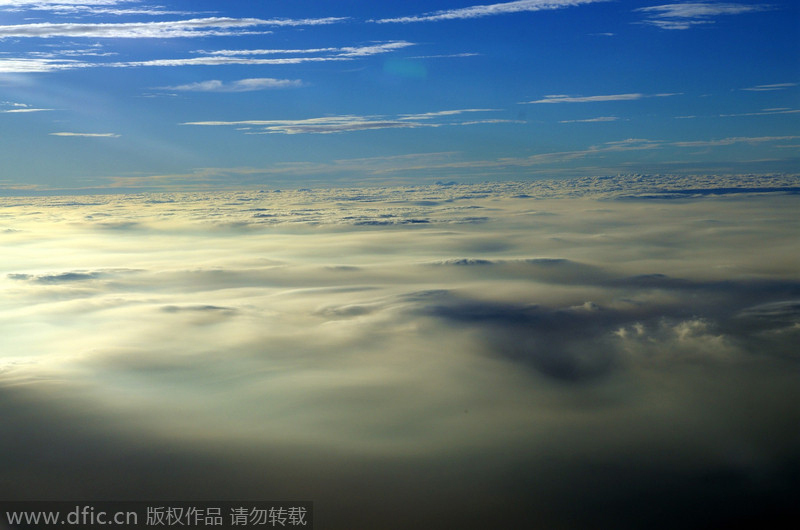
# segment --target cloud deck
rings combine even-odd
[[[756,519],[788,510],[800,470],[797,339],[800,332],[797,179],[779,176],[752,180],[717,177],[687,181],[639,177],[547,182],[428,186],[392,189],[266,190],[259,192],[1,199],[2,297],[0,304],[0,412],[5,426],[0,448],[10,464],[0,472],[0,496],[10,498],[227,498],[312,499],[324,528],[495,527],[516,524],[566,528],[660,526]]]

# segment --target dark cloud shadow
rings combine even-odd
[[[489,354],[525,365],[545,376],[564,383],[578,383],[604,376],[617,364],[615,352],[604,344],[609,331],[630,317],[589,305],[585,307],[556,309],[533,305],[525,305],[464,298],[447,291],[434,291],[415,294],[409,297],[420,304],[413,310],[417,314],[443,320],[452,326],[475,332],[482,340]]]
[[[98,272],[65,272],[67,273],[37,275],[33,275],[21,273],[7,274],[10,279],[21,281],[26,281],[39,284],[54,284],[78,282],[92,280],[102,278],[105,274]]]

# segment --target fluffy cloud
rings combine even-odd
[[[613,178],[381,188],[0,198],[1,300],[0,412],[8,435],[0,438],[7,464],[0,472],[2,498],[313,498],[317,515],[330,528],[407,528],[422,518],[429,525],[480,528],[538,523],[569,528],[641,527],[658,512],[663,528],[759,519],[794,509],[798,455],[797,340],[800,336],[796,176],[755,178],[630,176]],[[737,185],[747,194],[727,195]]]

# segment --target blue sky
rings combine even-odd
[[[0,189],[5,192],[181,189],[502,180],[627,173],[694,174],[796,172],[800,147],[800,6],[788,0],[675,3],[661,1],[531,0],[483,4],[467,1],[411,1],[387,4],[359,1],[294,1],[0,0]]]

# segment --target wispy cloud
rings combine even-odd
[[[304,26],[329,24],[341,21],[344,18],[334,17],[311,19],[276,19],[268,20],[252,18],[211,17],[172,21],[117,23],[37,23],[0,26],[0,38],[17,37],[35,37],[42,38],[61,37],[84,38],[176,38],[218,36],[225,36],[241,34],[263,33],[263,31],[254,32],[247,29],[262,26]]]
[[[10,102],[0,102],[0,107],[12,107],[5,109],[0,108],[0,113],[27,113],[49,111],[53,109],[40,108],[36,108],[24,103]]]
[[[716,140],[694,141],[675,142],[670,145],[681,147],[711,147],[732,145],[741,143],[754,144],[780,141],[797,140],[800,136],[764,136],[762,137],[730,137]]]
[[[136,3],[140,0],[0,0],[0,9],[5,10],[19,10],[23,9],[38,10],[54,10],[58,9],[112,6]]]
[[[302,81],[298,80],[267,78],[249,78],[226,83],[219,80],[211,80],[162,88],[167,90],[184,91],[215,92],[243,92],[273,89],[299,87],[303,85]]]
[[[165,59],[157,59],[138,61],[93,64],[90,66],[102,66],[118,68],[141,67],[166,67],[189,66],[210,66],[233,65],[270,65],[297,64],[311,62],[345,61],[349,58],[339,57],[295,57],[264,59],[241,57],[221,57],[212,56],[208,57],[179,58]]]
[[[68,137],[78,137],[101,138],[117,138],[121,135],[114,133],[87,133],[65,132],[56,132],[54,133],[50,133],[51,136]]]
[[[135,7],[141,0],[0,0],[0,10],[10,12],[33,11],[45,11],[60,15],[84,15],[160,15],[191,14],[197,12],[189,11],[168,10],[161,6],[145,6]]]
[[[463,52],[465,53],[443,54],[433,55],[417,56],[409,57],[409,59],[426,59],[449,58],[457,58],[472,57],[481,55],[480,53],[470,52]]]
[[[672,30],[684,30],[698,25],[711,24],[715,23],[715,18],[724,15],[734,15],[771,9],[772,6],[763,4],[759,5],[731,3],[694,2],[696,3],[685,3],[669,4],[639,8],[634,10],[645,15],[644,23],[656,26],[663,29]]]
[[[528,12],[559,9],[608,0],[519,0],[519,1],[482,5],[431,12],[420,15],[372,20],[378,23],[399,23],[426,22],[446,20],[467,19],[521,12]]]
[[[28,52],[27,56],[31,58],[36,58],[55,59],[67,57],[106,57],[118,55],[118,52],[111,52],[101,51],[97,48],[86,48],[82,49],[64,49],[47,52],[34,51]]]
[[[638,93],[626,93],[622,94],[583,96],[555,95],[548,95],[541,99],[521,103],[526,104],[543,104],[566,103],[606,102],[609,101],[628,101],[651,97],[666,97],[676,95],[668,93],[649,95]]]
[[[798,136],[776,136],[772,137],[736,137],[712,140],[669,142],[639,138],[629,138],[621,140],[610,141],[580,149],[540,153],[525,157],[507,157],[494,159],[474,160],[452,159],[454,158],[428,160],[414,169],[430,172],[441,170],[457,170],[464,173],[472,171],[486,171],[495,172],[515,168],[545,168],[549,171],[554,170],[565,164],[598,158],[606,158],[610,155],[618,153],[630,153],[669,149],[673,148],[722,147],[737,144],[758,144],[774,142],[784,142],[798,139]]]
[[[230,121],[205,121],[187,122],[182,125],[207,126],[231,126],[243,128],[250,134],[328,134],[368,130],[402,128],[437,127],[448,125],[463,125],[467,124],[508,122],[510,120],[491,120],[479,122],[448,121],[440,119],[465,113],[482,112],[493,112],[497,109],[459,109],[417,114],[406,114],[394,116],[375,115],[371,116],[346,115],[332,116],[293,120],[252,120]]]
[[[743,113],[729,114],[723,114],[719,117],[732,117],[755,116],[775,115],[786,114],[793,114],[800,113],[800,109],[782,108],[771,108],[769,109],[764,109],[760,111],[756,112]]]
[[[357,131],[364,130],[394,128],[411,128],[424,126],[418,123],[396,119],[390,119],[378,116],[363,116],[345,115],[295,120],[253,120],[231,121],[209,121],[187,122],[183,125],[208,126],[252,126],[260,128],[255,134],[300,134],[304,133],[325,134]]]
[[[207,51],[199,50],[193,53],[209,56],[221,56],[236,57],[262,55],[304,55],[308,54],[325,55],[340,57],[360,57],[386,53],[416,45],[411,42],[400,40],[394,41],[376,42],[360,46],[331,47],[296,49],[253,49],[235,50],[227,49]]]
[[[480,112],[496,112],[501,109],[483,109],[479,108],[477,109],[466,109],[448,110],[431,112],[419,114],[404,114],[400,115],[400,119],[409,120],[423,120],[446,116],[451,116],[465,113]]]
[[[783,90],[797,86],[798,86],[798,83],[779,83],[775,84],[758,85],[753,87],[751,87],[740,89],[746,91],[772,91]]]
[[[280,175],[294,175],[327,174],[341,172],[350,175],[354,173],[363,173],[369,175],[383,175],[393,173],[421,172],[429,176],[438,172],[448,176],[454,171],[462,175],[472,175],[481,174],[490,175],[509,170],[515,173],[520,168],[530,169],[543,167],[550,171],[563,164],[594,157],[603,157],[610,153],[631,152],[659,149],[664,146],[663,142],[645,139],[631,138],[618,141],[613,141],[579,150],[540,153],[526,157],[508,157],[493,159],[468,160],[463,158],[464,152],[425,153],[406,156],[339,160],[332,163],[317,164],[304,162],[282,164],[272,168],[259,170],[263,174]],[[459,122],[451,125],[467,125],[472,122]]]
[[[72,59],[60,58],[55,54],[38,55],[14,58],[0,58],[0,73],[22,73],[45,72],[94,67],[111,67],[115,68],[241,65],[274,65],[297,64],[312,62],[349,61],[373,55],[388,53],[414,45],[406,41],[387,41],[358,46],[299,49],[268,49],[197,51],[193,53],[203,55],[195,57],[174,58],[119,62],[89,62]],[[258,57],[278,54],[279,57]]]
[[[581,123],[604,122],[610,122],[619,120],[619,117],[609,116],[600,117],[585,119],[566,120],[562,120],[558,123]]]
[[[64,59],[24,58],[0,58],[0,73],[37,73],[76,69],[97,66],[92,63]]]
[[[19,108],[21,109],[16,109],[4,110],[0,111],[0,112],[5,113],[28,113],[37,112],[50,111],[53,109],[37,108]]]
[[[6,10],[17,9],[56,9],[61,7],[80,6],[86,7],[93,6],[109,6],[132,3],[138,0],[0,0],[0,9]]]

